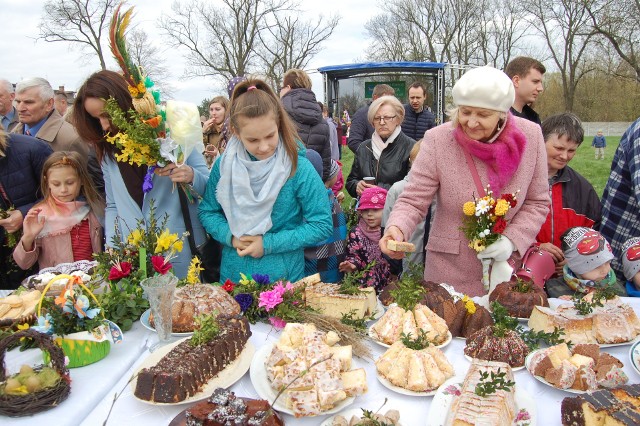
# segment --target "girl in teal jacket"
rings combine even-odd
[[[331,212],[327,203],[324,185],[313,167],[305,157],[305,150],[296,141],[295,128],[273,92],[264,81],[255,79],[242,82],[236,86],[231,100],[230,123],[234,133],[224,153],[214,164],[199,211],[199,218],[206,231],[223,245],[220,281],[239,281],[241,272],[247,275],[255,273],[268,274],[272,281],[279,279],[295,281],[304,276],[304,248],[326,240],[332,232]]]

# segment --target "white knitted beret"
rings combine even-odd
[[[457,81],[452,90],[453,100],[456,106],[466,106],[484,108],[502,112],[508,112],[515,99],[515,91],[511,79],[503,72],[495,68],[488,66],[484,66],[469,70]]]

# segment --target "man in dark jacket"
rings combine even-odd
[[[329,128],[327,123],[323,118],[321,109],[318,104],[314,93],[311,89],[311,80],[305,71],[298,69],[290,69],[285,73],[280,95],[282,105],[296,125],[301,140],[306,147],[319,153],[322,159],[322,176],[323,182],[328,179],[331,166],[331,146]]]
[[[513,105],[510,110],[513,115],[524,118],[541,125],[541,122],[538,114],[531,106],[538,98],[543,91],[543,75],[547,70],[541,62],[533,58],[521,56],[515,58],[506,65],[505,72],[512,80],[515,90],[516,97]]]
[[[374,131],[374,128],[369,121],[367,116],[370,103],[357,110],[352,119],[347,144],[348,146],[355,154],[360,144],[366,140],[370,139]],[[382,96],[395,96],[395,91],[391,86],[384,84],[379,84],[374,87],[372,94],[372,102]]]
[[[6,134],[0,125],[0,208],[9,213],[8,217],[0,220],[0,289],[13,289],[18,287],[23,279],[33,272],[32,270],[23,271],[14,264],[12,254],[14,247],[8,244],[7,232],[15,235],[18,240],[20,235],[14,234],[22,229],[23,219],[41,195],[40,184],[43,164],[53,151],[47,143],[30,136],[14,134]]]
[[[585,178],[568,166],[584,137],[584,133],[580,120],[572,113],[561,113],[548,118],[541,124],[546,147],[550,189],[551,189],[551,206],[546,220],[536,238],[540,248],[548,252],[554,257],[557,273],[562,277],[562,267],[566,264],[561,246],[561,235],[569,228],[578,226],[585,227],[597,227],[601,219],[601,207],[598,195],[593,187]]]
[[[420,82],[414,82],[409,88],[409,104],[405,104],[405,117],[401,127],[404,134],[417,141],[421,140],[424,136],[425,132],[435,126],[435,116],[424,105],[426,98],[426,87]]]

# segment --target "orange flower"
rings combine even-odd
[[[162,119],[160,115],[158,115],[154,117],[146,120],[143,120],[144,123],[149,125],[150,126],[155,129],[156,128],[161,124]]]

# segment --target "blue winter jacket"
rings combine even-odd
[[[416,113],[411,106],[407,104],[408,105],[404,105],[405,111],[405,118],[401,125],[402,131],[405,134],[416,141],[419,141],[424,138],[425,132],[435,126],[435,116],[425,107],[420,113]]]
[[[21,211],[23,218],[41,196],[40,189],[40,184],[43,164],[53,151],[49,144],[33,137],[19,134],[7,134],[7,146],[4,151],[5,155],[0,158],[0,183],[4,189],[11,205]],[[4,207],[2,202],[0,207]]]
[[[283,278],[295,282],[304,276],[304,248],[315,245],[327,239],[332,234],[332,221],[330,205],[326,201],[326,189],[310,162],[305,157],[305,149],[300,149],[298,156],[298,166],[294,175],[285,182],[275,202],[271,215],[273,227],[263,235],[264,255],[260,258],[254,258],[250,256],[240,257],[232,246],[232,235],[223,210],[216,197],[216,191],[220,176],[220,158],[213,166],[204,197],[200,204],[199,216],[202,224],[207,232],[223,245],[220,281],[230,280],[237,283],[240,279],[240,273],[247,275],[255,273],[268,274],[272,281]]]
[[[591,146],[597,148],[602,148],[606,147],[606,138],[603,136],[595,136],[592,142]]]

